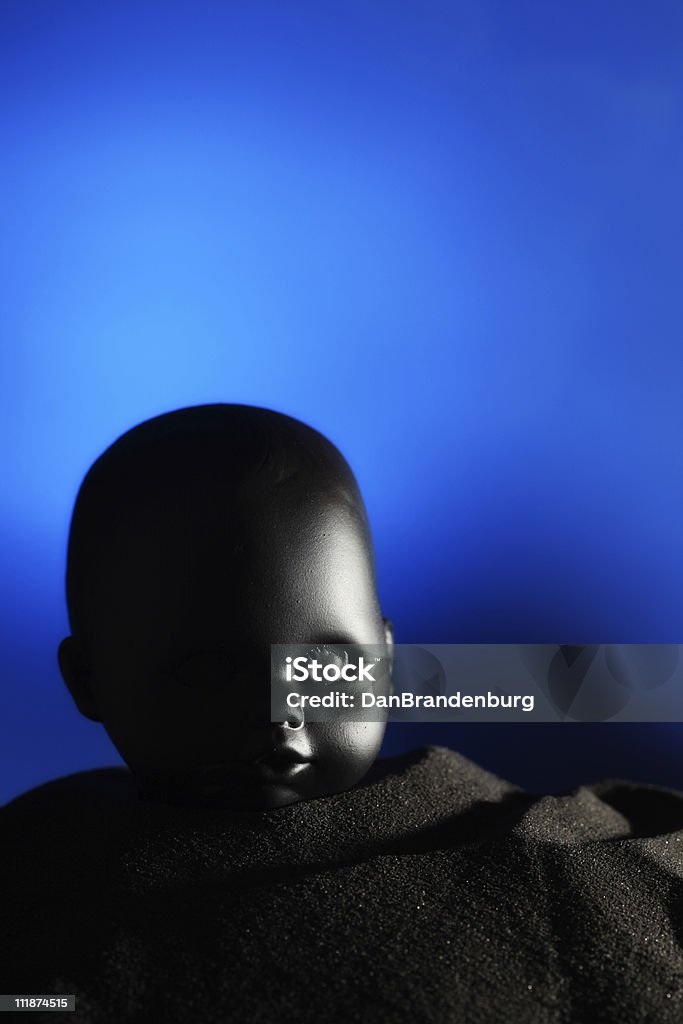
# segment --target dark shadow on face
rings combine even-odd
[[[390,626],[381,616],[376,595],[372,549],[366,516],[354,477],[336,448],[306,425],[268,410],[229,405],[193,407],[150,420],[121,437],[94,465],[79,491],[71,528],[67,574],[67,594],[73,635],[61,643],[61,671],[82,713],[101,722],[134,775],[141,797],[177,803],[238,808],[270,808],[323,796],[355,786],[374,762],[385,730],[383,722],[306,723],[298,729],[270,721],[270,645],[274,643],[391,644]]]

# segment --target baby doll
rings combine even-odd
[[[276,643],[393,644],[391,625],[379,610],[367,517],[351,470],[333,445],[310,427],[273,411],[237,405],[209,405],[180,410],[143,423],[115,442],[90,468],[76,500],[69,541],[66,588],[71,632],[58,649],[62,674],[79,710],[105,728],[128,767],[85,772],[46,784],[14,800],[0,812],[0,863],[4,885],[0,989],[4,992],[76,994],[76,1013],[61,1014],[64,1020],[93,1022],[158,1021],[181,1024],[361,1021],[547,1024],[551,1022],[679,1022],[683,1017],[683,798],[677,793],[625,783],[606,783],[551,798],[531,796],[448,750],[431,747],[401,758],[376,761],[385,724],[375,721],[270,721],[270,645]]]
[[[363,777],[377,756],[384,728],[381,722],[312,723],[299,731],[296,722],[270,722],[270,644],[325,642],[391,645],[391,626],[380,614],[367,518],[354,476],[336,448],[316,431],[290,418],[261,409],[228,405],[190,408],[154,419],[125,434],[93,466],[82,485],[74,512],[68,553],[67,598],[73,634],[61,643],[59,658],[64,679],[83,715],[101,722],[131,771],[140,795],[154,800],[251,808],[275,807],[348,789]]]

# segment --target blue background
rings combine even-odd
[[[118,434],[144,418],[180,406],[218,400],[265,405],[302,418],[329,436],[347,454],[363,489],[376,541],[381,600],[401,642],[679,642],[683,641],[681,425],[683,8],[677,0],[553,3],[542,0],[430,0],[198,3],[58,3],[2,0],[0,4],[1,202],[0,206],[2,685],[0,800],[58,774],[119,761],[101,727],[78,718],[58,674],[54,650],[67,629],[63,593],[65,542],[73,497],[89,464]],[[429,741],[446,743],[515,780],[548,790],[602,775],[625,775],[683,786],[682,732],[678,726],[447,726],[438,730],[396,725],[387,738],[388,753]]]

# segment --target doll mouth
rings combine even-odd
[[[299,757],[291,752],[281,751],[277,751],[251,762],[257,771],[277,776],[281,775],[290,778],[302,771],[305,766],[311,762],[307,759]]]
[[[280,748],[268,752],[252,760],[236,763],[237,769],[252,775],[275,778],[280,777],[290,778],[296,775],[311,763],[311,759],[294,750]]]
[[[264,764],[276,768],[282,768],[293,765],[310,763],[311,759],[295,750],[286,748],[277,748],[259,756],[254,759],[254,763],[259,764]]]
[[[268,751],[251,759],[235,760],[205,767],[193,774],[193,780],[204,792],[220,790],[238,777],[244,779],[252,779],[256,781],[274,782],[292,779],[303,771],[312,763],[312,759],[294,750],[279,748]]]

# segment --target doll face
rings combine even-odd
[[[387,634],[378,607],[365,537],[349,507],[326,493],[306,501],[280,495],[277,504],[254,501],[243,515],[239,544],[213,536],[157,521],[112,544],[104,570],[106,580],[97,625],[87,643],[95,709],[117,749],[131,769],[142,797],[196,806],[266,809],[324,796],[350,788],[363,777],[377,756],[384,732],[383,721],[306,723],[297,730],[270,721],[270,643],[310,643],[384,644]]]

